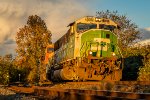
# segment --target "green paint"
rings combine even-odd
[[[117,44],[117,38],[112,32],[103,30],[90,30],[90,31],[82,33],[81,39],[81,43],[82,47],[80,49],[80,53],[81,57],[83,56],[87,56],[89,52],[87,52],[91,50],[93,53],[92,55],[94,56],[101,57],[99,56],[106,57],[111,57],[112,55],[111,51],[112,52],[115,52],[115,54],[118,54],[117,49],[116,51],[117,46],[116,48]],[[94,38],[98,38],[102,40],[102,41],[94,41]],[[103,39],[108,40],[111,42],[109,44],[108,41],[106,42],[105,40],[104,42]],[[99,48],[99,50],[95,50],[96,49],[94,48]],[[94,49],[94,50],[92,50],[92,46]],[[103,50],[105,49],[106,49],[108,50]],[[102,50],[100,50],[101,48]]]

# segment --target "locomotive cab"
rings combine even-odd
[[[45,59],[45,64],[49,64],[50,62],[49,61],[53,59],[54,51],[54,44],[51,44],[47,46],[45,52],[45,56],[46,54]]]
[[[45,52],[45,63],[46,71],[46,75],[47,79],[51,80],[50,79],[50,75],[51,76],[50,70],[54,62],[53,60],[54,58],[53,59],[54,53],[54,44],[51,44],[47,46]]]

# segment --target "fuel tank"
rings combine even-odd
[[[72,68],[70,68],[66,67],[66,68],[55,70],[54,69],[53,74],[50,75],[52,75],[52,79],[53,81],[64,80],[74,80],[78,77],[76,72],[77,71]]]

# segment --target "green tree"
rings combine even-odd
[[[29,75],[28,76],[28,81],[32,82],[37,81],[35,82],[39,81],[40,76],[39,75],[43,74],[45,70],[42,70],[46,68],[43,65],[43,58],[45,55],[45,49],[47,45],[51,43],[51,33],[47,28],[45,22],[39,16],[35,15],[33,17],[33,15],[28,17],[27,25],[25,25],[22,29],[21,27],[18,33],[17,31],[16,39],[17,47],[16,51],[18,54],[17,58],[16,59],[17,63],[19,66],[28,68],[30,71]]]
[[[139,33],[137,25],[127,18],[126,15],[119,15],[117,11],[110,12],[108,9],[107,11],[105,11],[97,12],[97,17],[104,18],[108,18],[112,20],[118,24],[119,30],[118,30],[115,32],[118,37],[119,41],[118,44],[121,49],[124,56],[124,57],[129,55],[127,53],[126,51],[128,46],[131,46],[134,42],[135,44],[136,40],[140,38],[140,31]]]

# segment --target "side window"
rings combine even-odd
[[[114,31],[114,29],[115,27],[111,25],[108,26],[110,31]]]
[[[115,45],[112,44],[111,47],[111,51],[114,52],[115,50]]]
[[[106,38],[110,38],[110,34],[106,34]]]

